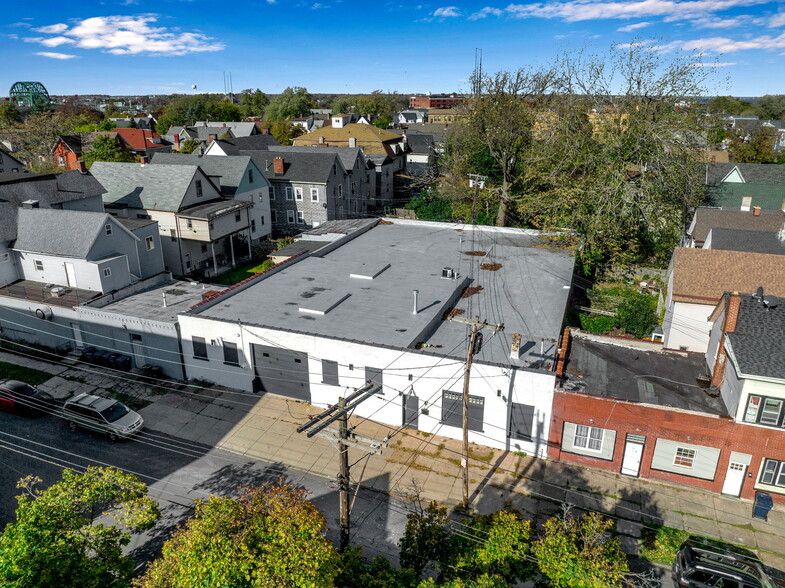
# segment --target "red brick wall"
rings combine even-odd
[[[59,159],[61,156],[64,160],[64,164],[60,167],[64,167],[68,170],[73,170],[77,168],[77,163],[78,159],[76,155],[61,142],[59,142],[53,151],[54,162],[59,165]]]
[[[757,480],[763,457],[785,459],[785,431],[771,428],[738,424],[728,417],[714,417],[617,401],[570,392],[555,391],[549,441],[549,458],[617,472],[621,471],[626,433],[632,433],[647,436],[641,463],[640,477],[663,480],[701,488],[719,493],[722,488],[732,450],[753,456],[747,471],[748,475],[743,483],[741,498],[754,499],[754,485]],[[721,449],[714,480],[705,480],[649,468],[657,437]],[[612,462],[561,451],[561,441],[564,421],[617,431]],[[772,494],[776,503],[785,503],[785,496]]]

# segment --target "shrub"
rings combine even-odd
[[[600,315],[582,314],[580,317],[580,326],[582,330],[597,334],[603,334],[607,333],[616,327],[616,317]]]

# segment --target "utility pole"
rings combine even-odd
[[[469,457],[469,430],[468,426],[469,408],[469,392],[470,376],[473,359],[476,349],[477,337],[481,329],[488,327],[492,328],[496,331],[501,331],[505,328],[503,323],[498,325],[481,321],[479,317],[475,317],[475,319],[468,319],[458,316],[451,316],[450,320],[460,322],[471,326],[471,332],[464,375],[463,398],[463,416],[462,420],[463,436],[463,454],[462,458],[463,476],[463,496],[462,507],[467,511],[469,507],[469,471],[468,467]]]
[[[318,435],[324,437],[337,444],[340,459],[338,477],[339,499],[340,538],[339,545],[341,552],[349,545],[350,533],[350,518],[351,506],[349,501],[350,491],[350,468],[348,458],[349,447],[359,448],[370,454],[380,454],[387,445],[388,437],[381,441],[357,435],[348,427],[348,414],[363,402],[382,390],[381,385],[368,381],[364,386],[356,390],[347,397],[340,397],[337,404],[330,407],[318,415],[312,417],[309,421],[298,427],[297,432],[301,433],[308,430],[306,434],[308,438]],[[338,420],[338,430],[327,427]]]

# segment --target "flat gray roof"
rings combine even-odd
[[[101,311],[109,312],[163,322],[176,323],[178,315],[202,300],[202,295],[207,292],[224,290],[226,286],[215,286],[200,283],[196,284],[186,281],[176,281],[166,285],[129,296],[100,308]],[[166,297],[166,306],[164,306],[164,293]]]
[[[574,261],[573,251],[546,247],[545,239],[536,231],[402,220],[384,221],[364,233],[348,236],[242,288],[228,292],[189,312],[206,318],[402,348],[423,346],[435,354],[463,357],[466,349],[468,326],[443,318],[452,309],[464,318],[479,315],[484,322],[505,324],[505,331],[497,333],[485,328],[483,344],[475,360],[521,367],[540,367],[554,358],[571,286]],[[521,359],[509,359],[512,334],[521,333]],[[456,277],[442,278],[444,268],[450,268]],[[419,291],[417,314],[413,312],[415,289]]]

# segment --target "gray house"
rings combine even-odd
[[[250,255],[252,203],[244,200],[227,200],[223,198],[221,190],[199,166],[162,164],[144,165],[129,163],[95,162],[91,171],[107,190],[104,199],[107,211],[119,217],[134,219],[151,219],[158,222],[166,268],[175,275],[199,274],[214,275],[235,266],[238,259]]]
[[[4,150],[0,149],[0,173],[9,172],[24,172],[26,168],[23,162],[22,162]]]

